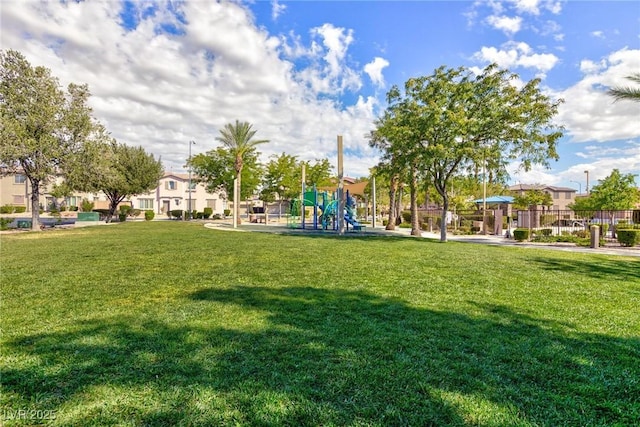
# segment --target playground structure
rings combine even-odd
[[[338,230],[338,219],[339,201],[335,191],[331,192],[325,191],[319,192],[315,185],[313,190],[304,192],[304,197],[301,203],[301,199],[293,199],[290,204],[289,210],[288,225],[291,228],[299,228],[313,230]],[[356,206],[355,198],[347,190],[345,208],[342,216],[348,229],[350,225],[353,231],[362,231],[364,227],[357,221]],[[308,206],[313,209],[307,210]]]

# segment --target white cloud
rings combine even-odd
[[[139,9],[137,24],[127,30],[121,26],[119,12],[112,2],[27,2],[3,1],[1,49],[10,48],[21,51],[33,65],[46,65],[64,86],[70,82],[88,83],[93,95],[90,101],[94,114],[120,142],[143,147],[161,159],[168,169],[181,170],[186,160],[189,140],[197,140],[193,155],[216,147],[215,138],[223,125],[236,119],[250,121],[258,131],[257,136],[272,141],[260,147],[265,158],[284,151],[305,160],[324,158],[334,161],[336,134],[344,135],[345,147],[360,156],[345,158],[345,170],[351,175],[364,175],[377,160],[377,153],[369,147],[363,136],[371,129],[379,104],[372,98],[361,98],[352,105],[341,105],[325,96],[348,90],[356,91],[361,86],[360,75],[349,65],[348,48],[354,40],[352,30],[325,25],[312,31],[313,39],[306,47],[294,33],[286,38],[274,37],[255,25],[253,16],[240,4],[228,2],[169,2],[134,3]],[[297,56],[309,58],[308,64],[303,66],[293,64]],[[174,26],[176,34],[161,30],[167,24]]]
[[[640,69],[640,50],[623,49],[612,53],[598,62],[586,59],[580,63],[580,69],[585,73],[582,79],[574,85],[553,95],[564,99],[565,103],[561,105],[558,116],[558,121],[566,126],[568,134],[574,142],[598,141],[603,142],[623,139],[640,138],[640,129],[638,125],[640,114],[640,104],[629,101],[615,101],[605,93],[608,87],[627,84],[626,77]]]
[[[286,5],[282,4],[279,3],[278,0],[273,0],[271,1],[272,11],[272,18],[273,20],[277,20],[280,15],[286,10]]]
[[[380,57],[376,57],[373,61],[365,65],[364,69],[365,73],[369,76],[373,83],[378,86],[383,87],[385,83],[382,71],[385,67],[389,66],[389,62],[385,59]]]
[[[512,35],[520,31],[522,23],[522,18],[518,16],[512,17],[491,15],[486,18],[486,22],[491,26],[496,29],[500,30],[504,32],[508,35]]]
[[[473,55],[473,59],[484,62],[490,63],[495,62],[501,67],[510,69],[521,67],[534,69],[540,74],[544,74],[553,68],[560,59],[553,54],[544,54],[534,53],[530,46],[523,42],[508,42],[500,48],[492,47],[482,47],[481,50]]]
[[[600,38],[604,39],[605,38],[604,33],[603,31],[598,30],[590,33],[591,35],[592,36],[596,38]]]
[[[539,7],[540,0],[513,0],[516,10],[522,13],[528,13],[534,15],[539,15]]]

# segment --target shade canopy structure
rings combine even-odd
[[[356,195],[365,196],[365,189],[369,182],[368,181],[356,182],[358,183],[349,184],[345,183],[343,187],[344,191],[348,191],[352,195]],[[337,190],[338,186],[329,186],[325,187],[319,187],[318,190],[323,191],[328,191],[333,192]]]
[[[478,199],[474,200],[474,203],[479,204],[483,203],[490,204],[513,204],[514,200],[514,197],[510,196],[490,196],[492,197],[488,197],[485,199]]]

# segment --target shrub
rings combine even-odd
[[[572,235],[577,236],[575,237],[583,239],[588,237],[589,235],[588,231],[586,230],[577,230],[572,232]]]
[[[9,224],[14,220],[11,218],[0,218],[0,230],[7,230],[8,228],[8,224]]]
[[[120,204],[119,209],[120,214],[124,214],[125,216],[129,214],[131,212],[132,208],[130,205],[121,205]]]
[[[640,244],[640,229],[619,229],[617,235],[617,239],[619,243],[623,246],[627,247],[631,247]]]
[[[520,228],[519,229],[515,229],[513,232],[514,239],[517,241],[523,241],[528,240],[529,236],[529,230]]]
[[[224,217],[228,217],[231,213],[231,210],[229,209],[224,209],[223,213],[224,215]]]
[[[183,211],[181,210],[171,210],[170,213],[170,217],[177,219],[181,219],[183,216]]]
[[[388,223],[388,219],[383,219],[382,222],[383,226],[384,226],[386,227]]]
[[[407,223],[411,223],[411,212],[409,211],[403,211],[401,214],[403,222]]]
[[[0,206],[0,213],[3,214],[10,214],[14,212],[14,206],[8,204],[6,205]]]
[[[213,213],[213,209],[210,207],[205,207],[203,210],[203,218],[206,219],[210,218]]]
[[[94,203],[85,198],[85,199],[82,200],[81,204],[81,208],[82,212],[90,212],[94,209],[95,205]]]
[[[14,212],[17,213],[22,213],[26,212],[26,206],[14,206]]]
[[[601,236],[605,236],[608,232],[610,226],[608,223],[604,223],[600,225],[600,234]]]
[[[146,210],[144,214],[145,219],[146,221],[150,221],[154,219],[155,215],[154,211],[152,210]]]
[[[213,215],[212,219],[214,220],[218,220],[222,219],[222,216],[220,214],[217,214]]]
[[[69,211],[72,211],[77,212],[79,210],[78,207],[79,206],[69,206]]]
[[[120,222],[125,222],[127,217],[127,214],[123,213],[119,213],[118,216]]]
[[[550,228],[545,228],[537,231],[540,235],[544,236],[548,236],[547,237],[552,235],[552,229]]]

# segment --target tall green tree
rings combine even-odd
[[[430,76],[409,79],[405,84],[403,91],[394,86],[388,95],[389,103],[384,120],[376,131],[384,135],[392,145],[393,151],[407,153],[441,196],[443,205],[442,224],[446,224],[446,214],[449,208],[449,193],[451,179],[474,165],[502,165],[505,160],[518,161],[526,171],[536,164],[548,166],[549,159],[557,159],[556,145],[563,129],[552,122],[561,100],[552,100],[539,90],[539,78],[528,82],[519,89],[511,83],[517,76],[492,64],[477,75],[464,68],[452,69],[441,67]],[[446,227],[441,227],[441,241],[446,241]]]
[[[328,159],[317,159],[312,163],[308,161],[305,162],[305,184],[307,188],[311,188],[314,184],[316,187],[329,186],[333,185],[332,176],[332,172],[333,168]]]
[[[87,85],[69,84],[66,92],[61,89],[58,81],[47,68],[39,66],[33,67],[20,52],[8,50],[0,52],[0,162],[3,174],[18,173],[24,174],[29,181],[31,192],[32,230],[40,230],[39,197],[46,187],[60,171],[65,170],[67,160],[78,151],[96,129],[96,124],[92,117],[88,102],[90,94]]]
[[[205,153],[201,153],[192,157],[187,163],[187,166],[191,167],[195,175],[194,181],[201,183],[205,186],[206,192],[213,193],[219,192],[225,199],[233,201],[233,182],[236,177],[235,167],[234,169],[235,156],[230,150],[223,147],[218,147]],[[243,164],[240,193],[241,199],[251,196],[258,187],[262,176],[262,166],[258,160],[258,154],[255,150],[251,150],[245,153]]]
[[[220,131],[220,135],[215,139],[218,141],[234,155],[234,169],[238,186],[242,190],[242,172],[246,156],[255,153],[255,147],[260,144],[270,142],[267,140],[259,140],[254,138],[257,132],[249,122],[240,122],[236,119],[235,124],[227,124]],[[235,216],[239,219],[239,203],[234,201]]]
[[[622,100],[628,100],[638,102],[640,102],[640,87],[622,86],[615,86],[617,87],[610,88],[607,93],[611,96],[617,101]],[[631,75],[626,77],[630,81],[640,85],[640,73],[635,73]]]
[[[602,180],[592,188],[588,197],[590,205],[597,210],[608,211],[612,225],[615,215],[615,211],[633,209],[636,204],[640,202],[640,192],[637,187],[635,181],[635,175],[631,174],[621,174],[618,169],[614,169],[609,176]]]
[[[66,173],[66,182],[72,189],[88,192],[103,192],[109,200],[109,210],[105,221],[110,223],[120,203],[130,196],[147,193],[157,187],[159,181],[163,174],[163,168],[160,160],[156,160],[153,155],[148,153],[141,147],[134,147],[119,143],[111,138],[110,142],[96,143],[89,146],[79,154],[73,166]],[[87,173],[88,169],[95,172]]]
[[[280,204],[280,213],[282,210],[282,201],[295,198],[300,192],[301,180],[301,168],[296,156],[289,155],[283,152],[281,155],[273,155],[265,167],[261,194],[262,200],[269,202],[273,201],[277,199]]]

